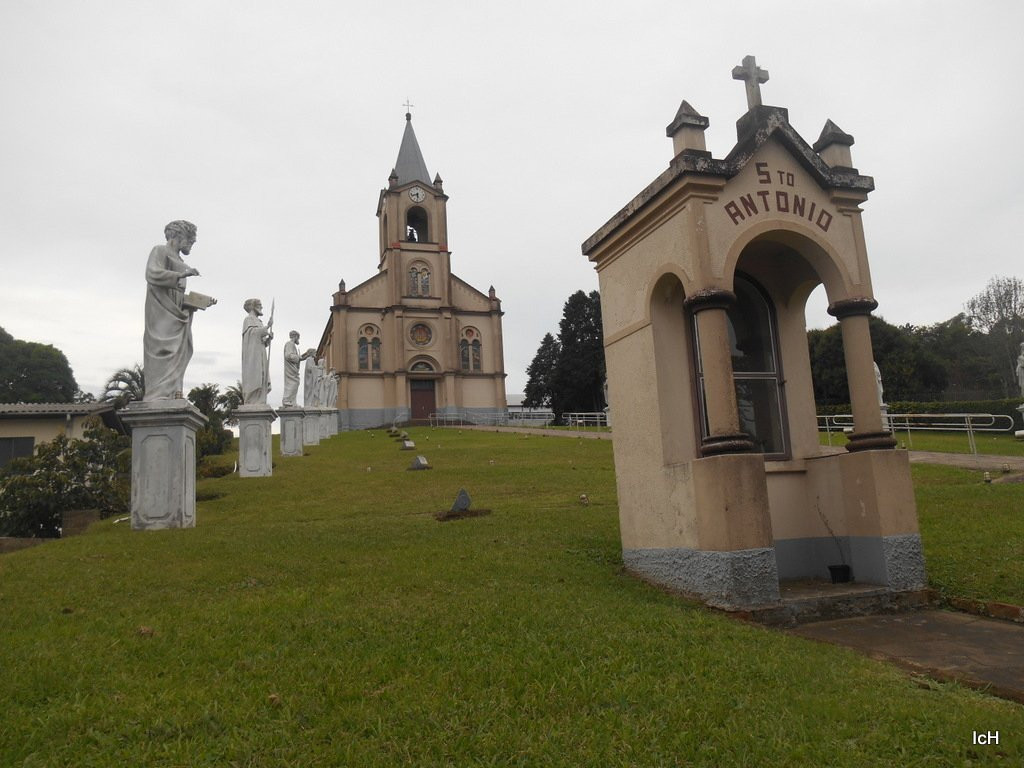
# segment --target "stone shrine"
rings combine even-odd
[[[852,138],[829,120],[812,147],[790,126],[787,109],[761,105],[760,86],[769,76],[748,56],[732,75],[746,82],[749,109],[737,122],[737,143],[724,159],[714,158],[705,148],[704,132],[710,122],[684,100],[667,130],[674,156],[667,169],[582,245],[600,280],[610,404],[616,415],[614,449],[624,563],[630,570],[651,581],[690,593],[713,605],[734,609],[776,604],[781,580],[828,579],[831,566],[850,566],[854,580],[899,592],[924,588],[925,574],[908,460],[882,422],[867,317],[876,308],[859,208],[875,184],[852,166]],[[854,422],[847,451],[837,454],[819,444],[804,312],[807,296],[822,283],[841,329]]]

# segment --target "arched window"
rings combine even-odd
[[[361,337],[358,341],[358,368],[362,371],[368,370],[369,355],[368,354],[368,341],[365,337]]]
[[[412,296],[430,296],[430,268],[425,264],[421,262],[416,262],[410,266],[408,277],[407,295]]]
[[[765,292],[750,278],[737,274],[734,281],[734,292],[737,298],[736,303],[727,309],[728,331],[740,426],[740,430],[751,437],[758,452],[782,458],[788,453],[783,414],[784,400],[781,384],[782,378],[778,361],[778,335],[774,310]],[[700,343],[695,318],[693,324],[696,353],[696,369],[698,385],[698,400],[700,404],[702,437],[708,433],[703,372],[700,357]]]
[[[379,337],[376,337],[370,343],[370,357],[371,369],[378,372],[381,368],[381,341]]]
[[[405,240],[411,242],[429,242],[428,221],[426,211],[422,208],[418,206],[414,206],[408,209],[406,216],[406,233]]]
[[[462,338],[459,343],[459,349],[460,369],[464,371],[482,371],[482,348],[479,332],[474,328],[465,328],[462,333]]]
[[[413,363],[410,369],[411,372],[433,372],[434,370],[433,366],[429,362],[423,361],[420,361]]]
[[[381,371],[381,347],[380,330],[375,325],[367,324],[360,328],[358,343],[358,370],[363,371]]]

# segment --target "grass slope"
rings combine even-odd
[[[983,483],[983,472],[930,465],[913,465],[912,470],[921,532],[930,585],[948,596],[996,600],[1024,606],[1024,483]]]
[[[1024,708],[951,685],[925,682],[851,652],[737,622],[639,583],[621,569],[611,448],[607,441],[417,429],[411,435],[436,469],[406,473],[412,455],[380,433],[347,433],[308,450],[306,458],[278,459],[273,478],[243,479],[233,476],[200,482],[203,495],[224,494],[200,504],[196,530],[138,533],[106,520],[83,535],[0,558],[0,766],[365,766],[428,765],[614,766],[929,766],[1023,760]],[[491,515],[439,524],[431,514],[450,505],[461,486]],[[972,747],[974,729],[1001,731],[998,748]]]

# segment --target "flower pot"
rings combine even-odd
[[[832,584],[847,583],[851,580],[851,567],[845,563],[840,565],[828,565]]]

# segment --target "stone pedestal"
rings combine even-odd
[[[303,445],[318,445],[320,441],[320,414],[319,409],[313,408],[304,408],[303,429]]]
[[[330,409],[319,409],[319,435],[320,439],[326,439],[331,437],[330,426]]]
[[[1015,433],[1015,438],[1019,440],[1024,440],[1024,430],[1016,430]],[[1022,420],[1024,420],[1024,403],[1016,409],[1021,412],[1022,416]]]
[[[244,477],[266,477],[272,475],[271,424],[278,416],[270,406],[263,404],[241,405],[233,412],[239,423],[239,476]]]
[[[329,411],[329,432],[332,437],[339,433],[338,419],[339,409],[335,408],[331,408]]]
[[[196,431],[207,423],[207,419],[185,399],[132,403],[118,414],[130,430],[132,438],[131,496],[131,525],[134,530],[146,530],[195,527],[196,518],[195,481],[196,457]]]
[[[277,412],[281,420],[280,451],[281,456],[302,456],[303,452],[304,434],[303,435],[304,412],[301,408],[293,407],[283,407]]]

